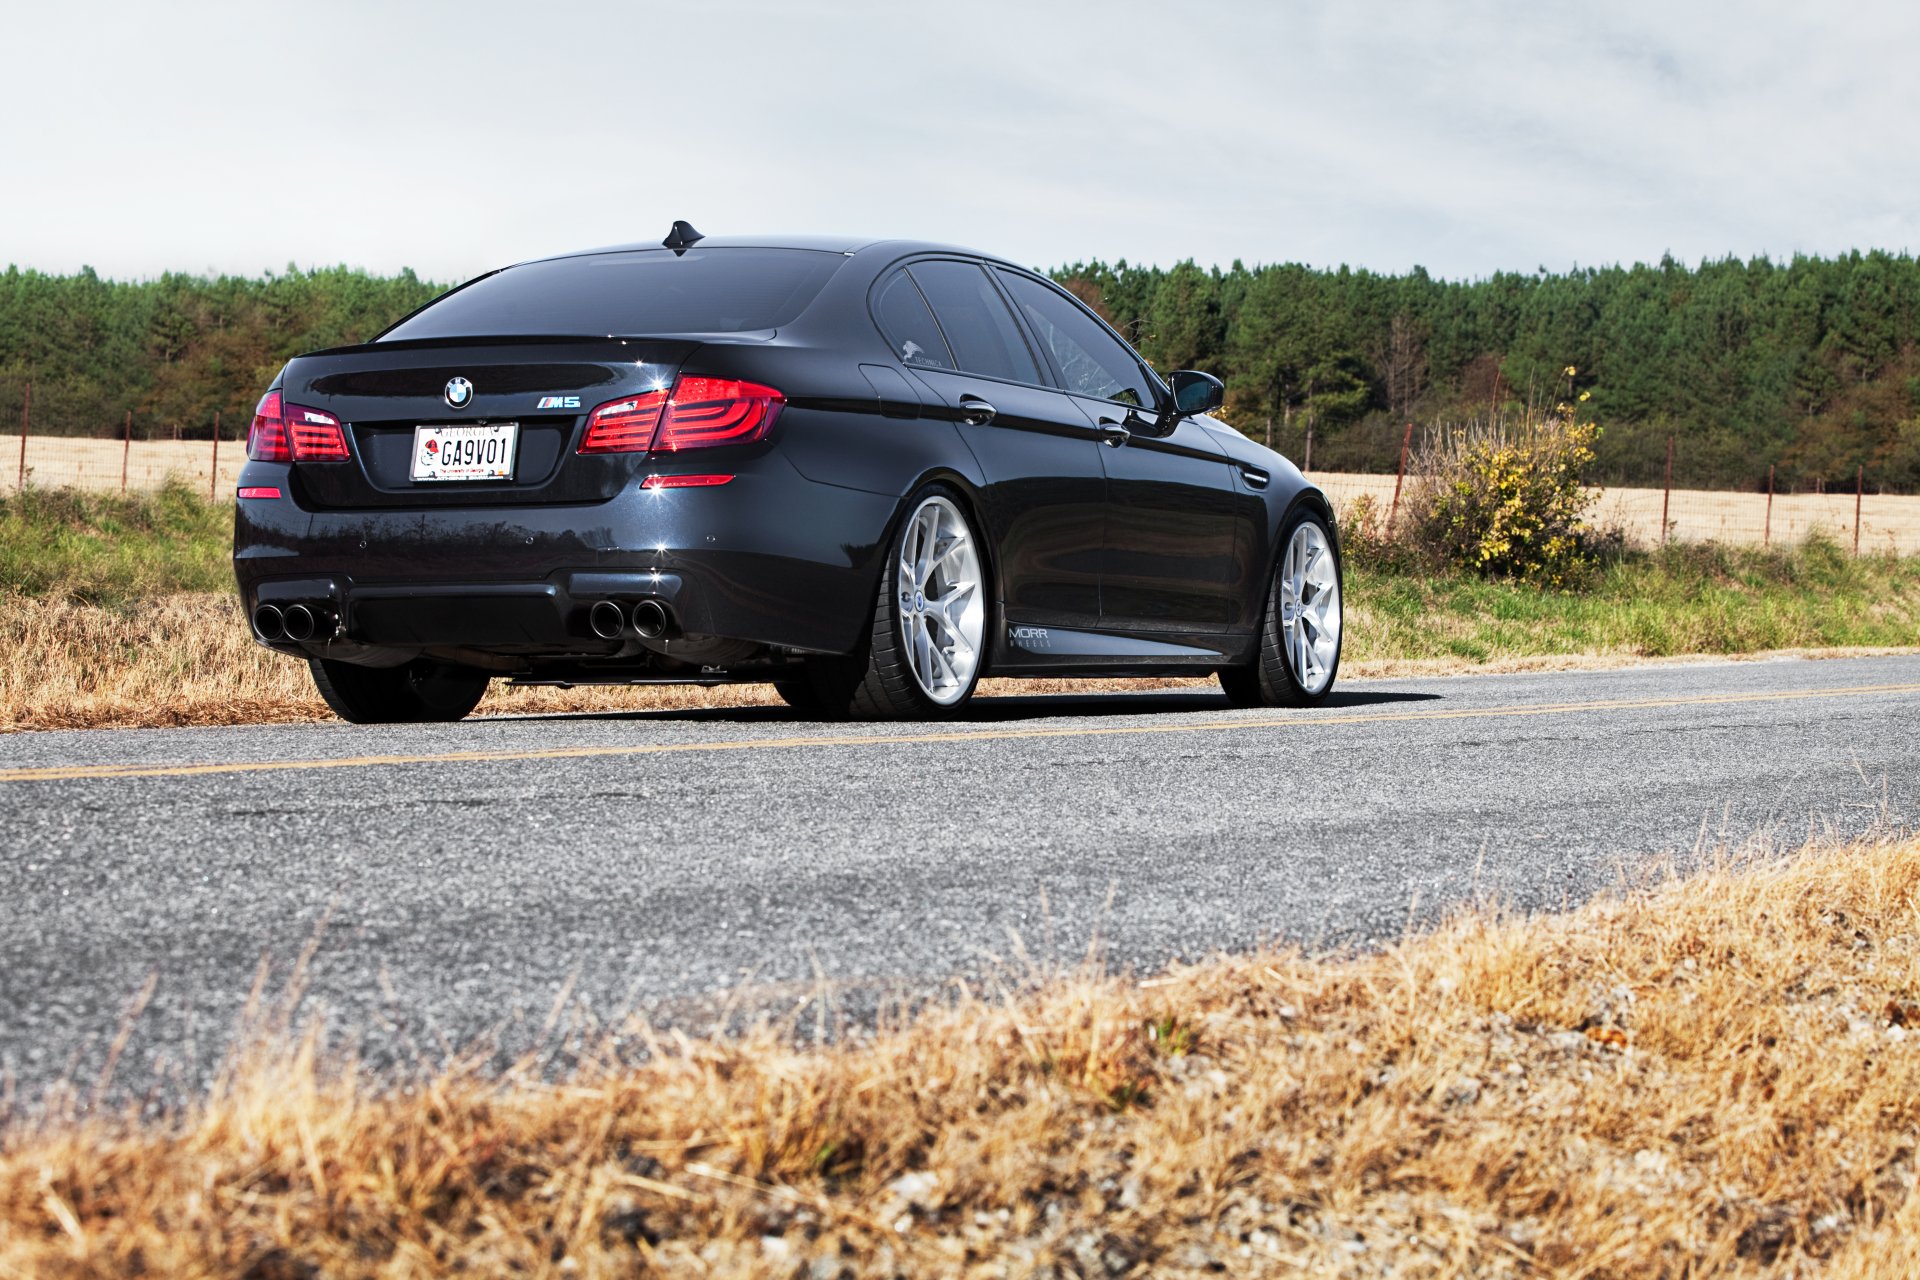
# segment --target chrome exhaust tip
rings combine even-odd
[[[591,605],[588,617],[590,626],[596,636],[604,640],[615,640],[620,638],[625,630],[625,619],[619,604],[609,600],[600,600]]]
[[[253,625],[257,635],[263,640],[273,642],[286,638],[285,618],[280,608],[270,604],[261,604],[255,608],[252,618]]]
[[[296,603],[287,607],[283,612],[283,631],[286,639],[297,643],[311,640],[318,629],[319,623],[314,611],[308,605]]]
[[[670,620],[665,609],[657,600],[643,600],[634,607],[633,616],[635,631],[644,639],[658,639],[666,633],[670,624]]]

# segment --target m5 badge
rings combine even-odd
[[[536,406],[537,409],[577,409],[581,407],[581,400],[579,396],[557,396],[552,395],[542,397]]]

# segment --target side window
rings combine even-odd
[[[970,372],[1020,382],[1041,383],[1040,371],[1011,313],[983,267],[963,262],[939,260],[915,263],[908,269],[925,294],[952,349],[957,368]]]
[[[1042,346],[1047,350],[1063,378],[1067,391],[1145,408],[1156,407],[1156,396],[1148,377],[1129,349],[1067,297],[1035,279],[1003,270],[999,273]]]
[[[948,348],[919,290],[904,272],[897,272],[882,290],[875,308],[881,330],[899,359],[910,366],[945,368],[953,368]]]

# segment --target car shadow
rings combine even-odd
[[[976,698],[953,720],[940,723],[999,723],[1052,718],[1231,712],[1239,710],[1222,693],[1181,690],[1074,694],[1012,695]],[[753,706],[671,708],[655,710],[584,712],[489,716],[488,721],[622,721],[731,724],[828,723],[777,703]],[[1337,690],[1311,711],[1315,713],[1440,700],[1442,694],[1396,690]],[[1292,714],[1284,708],[1261,708],[1259,714]]]

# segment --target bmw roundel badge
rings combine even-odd
[[[449,406],[456,409],[464,408],[470,403],[473,392],[473,384],[465,377],[454,377],[445,385],[444,398]]]

